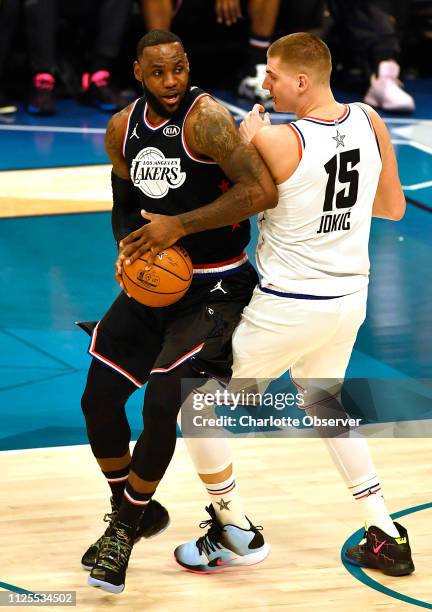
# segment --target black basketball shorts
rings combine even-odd
[[[181,300],[173,305],[161,308],[147,307],[121,293],[93,330],[89,351],[92,356],[118,372],[140,387],[147,381],[150,375],[166,375],[188,360],[197,372],[225,380],[231,376],[232,355],[231,336],[240,319],[243,309],[249,302],[258,280],[256,270],[245,260],[237,267],[228,266],[229,270],[221,271],[221,265],[216,272],[206,269],[201,273],[195,273],[189,290]]]

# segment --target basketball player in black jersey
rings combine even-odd
[[[153,214],[178,215],[218,201],[224,219],[219,228],[190,235],[172,236],[188,251],[194,266],[193,282],[186,295],[174,305],[163,308],[145,307],[121,293],[93,331],[89,352],[93,357],[82,402],[89,440],[94,455],[112,490],[112,513],[104,518],[110,523],[104,534],[84,555],[81,563],[90,570],[89,584],[116,593],[124,589],[126,570],[134,540],[160,532],[168,524],[168,513],[152,497],[173,455],[176,441],[176,421],[181,402],[181,379],[200,377],[204,382],[210,377],[229,378],[231,371],[231,335],[245,306],[249,301],[258,277],[243,251],[249,240],[249,216],[276,205],[277,192],[267,168],[252,146],[242,140],[230,113],[206,93],[190,85],[188,60],[180,39],[172,33],[155,30],[144,36],[138,45],[134,74],[143,85],[144,95],[127,108],[112,117],[106,130],[106,148],[113,165],[112,173],[113,205],[112,218],[113,232],[117,243],[139,231],[145,222],[139,211],[143,209]],[[129,450],[130,430],[125,411],[125,403],[132,393],[147,382],[143,411],[144,427],[131,456]],[[244,532],[257,550],[264,540],[250,523]],[[117,261],[116,276],[120,283],[121,260]]]

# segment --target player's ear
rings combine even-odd
[[[297,78],[297,82],[298,90],[301,92],[305,91],[309,83],[309,80],[307,75],[302,73],[299,73]]]
[[[140,64],[139,63],[137,60],[135,60],[133,66],[134,75],[137,81],[142,82],[143,80],[143,78]]]
[[[186,53],[185,54],[185,57],[186,69],[188,73],[190,69],[188,57]]]

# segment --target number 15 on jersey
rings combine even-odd
[[[358,196],[359,174],[355,167],[360,161],[360,149],[354,149],[336,154],[324,165],[328,177],[323,208],[323,214],[317,234],[321,234],[350,229],[350,218],[351,210],[345,211],[342,209],[350,209],[355,205]],[[336,193],[336,180],[344,187]],[[344,212],[337,212],[340,210]]]

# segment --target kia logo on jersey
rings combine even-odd
[[[172,137],[178,136],[180,133],[180,129],[178,126],[174,125],[168,125],[170,126],[166,126],[163,130],[163,133],[165,136]]]
[[[146,196],[158,199],[165,197],[170,189],[175,189],[180,187],[184,182],[186,178],[186,173],[181,171],[181,162],[180,158],[165,158],[164,154],[158,149],[153,147],[146,147],[139,152],[132,162],[130,172],[131,179],[134,185],[140,189]]]

